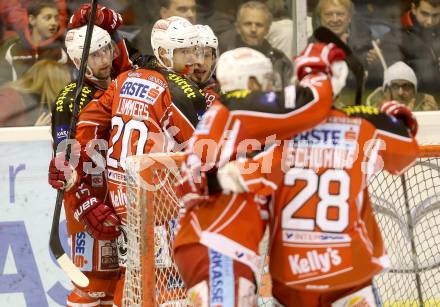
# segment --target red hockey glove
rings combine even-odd
[[[59,152],[50,162],[48,173],[48,182],[54,189],[61,190],[69,191],[74,185],[78,184],[79,180],[79,176],[78,176],[77,172],[73,166],[69,164],[69,162],[65,160],[65,152]],[[76,154],[79,155],[79,152]]]
[[[193,156],[188,159],[190,163],[186,163],[182,165],[181,172],[181,179],[175,184],[175,188],[176,194],[182,207],[189,210],[197,206],[206,201],[209,201],[210,199],[208,192],[207,181],[205,173],[201,172],[201,167],[199,159],[193,155]],[[199,160],[194,163],[191,163],[193,158]]]
[[[299,56],[295,58],[294,62],[295,66],[295,73],[298,79],[298,80],[302,80],[306,75],[313,73],[322,72],[327,74],[331,74],[331,66],[334,62],[343,61],[346,57],[345,52],[332,43],[328,44],[318,43],[310,43],[306,48]]]
[[[122,24],[123,20],[120,14],[111,9],[104,6],[98,4],[96,15],[95,24],[96,25],[102,28],[111,34],[113,32]],[[86,25],[88,21],[91,11],[91,4],[83,4],[75,11],[70,20],[68,27],[70,29],[80,27]]]
[[[85,227],[86,231],[94,238],[100,240],[111,240],[117,238],[120,233],[118,229],[120,222],[113,209],[103,203],[95,197],[84,197],[75,210],[74,215],[75,219],[82,223]]]
[[[415,137],[417,133],[418,129],[418,123],[411,110],[405,105],[396,101],[385,101],[380,107],[380,111],[403,121],[406,127],[409,129],[412,136]]]

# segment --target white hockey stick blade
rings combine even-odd
[[[56,259],[63,270],[68,276],[72,282],[81,287],[87,287],[89,284],[89,279],[80,271],[78,267],[76,267],[69,257],[65,254],[64,254],[60,257]]]

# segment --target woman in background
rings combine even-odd
[[[15,81],[9,82],[0,88],[0,127],[26,126],[43,125],[50,125],[50,113],[51,107],[60,91],[71,81],[71,77],[68,66],[57,62],[53,60],[40,60],[33,65],[23,76]]]

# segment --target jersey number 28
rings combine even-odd
[[[316,226],[325,232],[343,232],[349,223],[349,205],[348,201],[349,197],[350,177],[345,171],[331,169],[327,170],[319,176],[317,173],[310,169],[304,169],[292,168],[286,173],[284,183],[287,186],[293,186],[297,180],[305,180],[306,186],[283,208],[282,215],[282,229],[291,229],[305,231],[314,231]],[[318,193],[319,201],[316,208],[316,214],[314,219],[310,218],[295,216],[300,209],[306,204],[315,193]],[[338,219],[328,219],[328,210],[333,207],[338,209]],[[330,194],[330,182],[336,182],[340,185],[338,194]]]

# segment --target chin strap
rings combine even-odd
[[[99,89],[106,90],[110,84],[111,80],[110,78],[104,79],[97,78],[97,77],[93,75],[91,76],[86,76],[88,80],[98,87]]]

